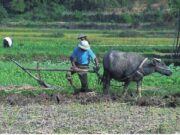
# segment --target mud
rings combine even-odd
[[[34,87],[30,85],[26,84],[27,85],[19,85],[5,86],[0,86],[0,90],[33,90],[37,87]]]
[[[75,103],[86,104],[108,102],[117,102],[124,103],[132,105],[141,106],[148,106],[167,107],[175,107],[180,106],[180,95],[179,93],[169,96],[160,97],[154,96],[150,97],[146,96],[140,98],[136,98],[129,96],[125,98],[122,98],[118,96],[112,95],[114,96],[105,96],[98,94],[97,94],[94,92],[91,92],[87,93],[80,93],[75,95],[59,94],[61,93],[55,94],[47,94],[43,93],[36,96],[28,95],[17,94],[13,94],[6,96],[1,96],[0,99],[0,104],[18,105],[22,105],[23,106],[29,104],[37,104],[35,103],[42,104],[66,104]]]

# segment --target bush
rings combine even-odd
[[[66,10],[66,9],[63,5],[59,5],[56,3],[52,3],[52,8],[51,6],[52,10],[50,12],[51,16],[54,20],[58,20],[62,18],[63,12],[67,11]]]
[[[50,20],[50,15],[49,17],[48,12],[45,8],[41,7],[38,7],[33,10],[32,18],[31,16],[32,20],[41,21],[39,20],[46,21]]]
[[[75,19],[79,21],[83,20],[83,17],[82,12],[76,10],[74,14]]]
[[[26,5],[25,4],[24,0],[13,0],[9,3],[11,4],[9,5],[12,11],[18,13],[23,13],[25,10]]]
[[[131,15],[127,13],[123,13],[125,14],[122,14],[122,22],[125,23],[132,23],[133,21],[133,19]]]

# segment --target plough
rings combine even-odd
[[[10,60],[26,73],[35,80],[36,80],[39,85],[45,88],[54,89],[58,89],[62,90],[65,88],[58,86],[50,85],[50,84],[43,80],[42,79],[40,72],[43,71],[57,72],[83,72],[96,73],[98,77],[99,81],[100,79],[100,73],[99,75],[98,70],[95,69],[97,68],[89,69],[78,69],[75,71],[73,69],[69,69],[53,68],[41,68],[39,67],[39,63],[37,63],[37,67],[35,68],[28,68],[24,67],[16,61],[12,59]],[[31,71],[35,71],[37,72],[37,76],[33,75],[31,72]],[[71,81],[70,83],[75,89],[75,85],[74,87]]]

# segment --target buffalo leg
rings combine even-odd
[[[139,97],[141,97],[141,93],[142,85],[142,80],[138,81],[137,82],[137,93]]]
[[[125,82],[123,90],[123,96],[125,97],[127,95],[128,87],[130,83],[130,81],[126,81],[128,82]]]
[[[109,94],[110,80],[110,75],[104,72],[103,77],[103,81],[102,79],[103,83],[103,94],[108,95]]]

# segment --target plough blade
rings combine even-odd
[[[26,73],[31,77],[38,82],[39,85],[45,88],[56,89],[63,89],[63,88],[58,86],[54,86],[49,84],[43,80],[31,74],[31,72],[30,72],[25,68],[22,66],[16,61],[11,59],[11,61],[17,65],[19,67]]]

